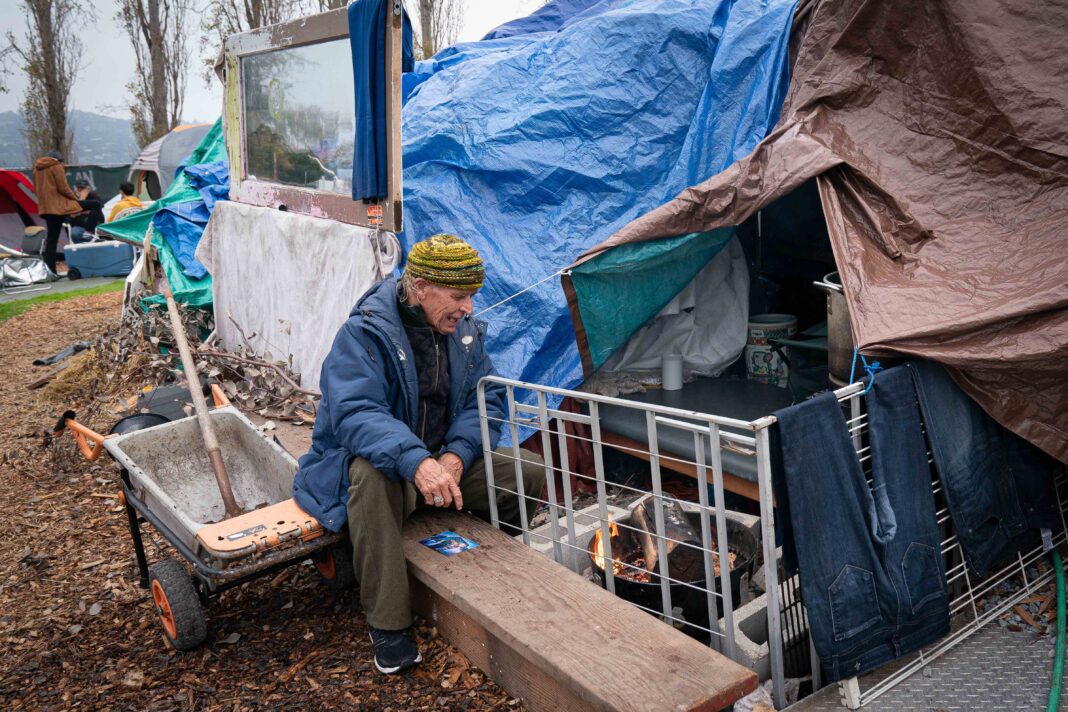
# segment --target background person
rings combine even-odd
[[[130,208],[143,208],[141,200],[135,194],[135,186],[130,182],[121,182],[119,187],[120,195],[120,199],[111,209],[107,217],[106,222],[111,222],[115,220],[117,215],[123,211]]]
[[[62,160],[62,155],[57,151],[50,151],[35,162],[33,173],[34,188],[38,202],[38,212],[46,224],[47,232],[42,256],[49,269],[56,272],[56,251],[63,224],[69,221],[71,217],[83,211],[76,194],[71,189],[66,178],[66,170]]]
[[[84,212],[74,217],[71,222],[74,225],[81,227],[88,233],[94,233],[97,226],[105,221],[102,210],[104,202],[96,192],[92,189],[88,180],[80,179],[75,182],[75,191],[78,201]]]

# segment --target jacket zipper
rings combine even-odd
[[[433,389],[436,390],[438,386],[440,378],[440,351],[439,342],[432,332],[431,337],[435,347],[435,364]],[[423,398],[423,413],[421,433],[421,438],[425,444],[425,439],[428,411],[427,401]]]

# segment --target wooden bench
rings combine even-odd
[[[414,609],[504,689],[532,710],[722,710],[757,687],[756,674],[633,606],[474,517],[453,512],[414,515],[404,526],[404,548],[409,567]],[[479,547],[448,558],[418,542],[443,530],[452,530],[479,543]]]

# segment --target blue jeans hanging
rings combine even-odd
[[[813,642],[829,681],[857,675],[919,649],[949,633],[949,607],[930,474],[915,393],[909,372],[900,366],[878,375],[867,398],[873,481],[868,487],[838,401],[830,392],[776,413],[790,521]]]
[[[986,574],[1000,558],[1015,552],[1042,527],[1059,529],[1061,525],[1053,483],[1053,473],[1059,465],[1055,460],[993,420],[953,382],[942,366],[932,362],[916,361],[906,364],[914,378],[934,460],[966,561],[972,574],[978,577]]]

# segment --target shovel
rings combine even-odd
[[[215,432],[209,414],[208,407],[201,388],[192,386],[189,390],[204,442],[224,505],[227,519],[244,513],[242,509],[237,505]],[[172,329],[187,379],[190,384],[199,384],[199,378],[196,368],[173,295],[168,285],[164,285],[163,291],[166,301]]]

